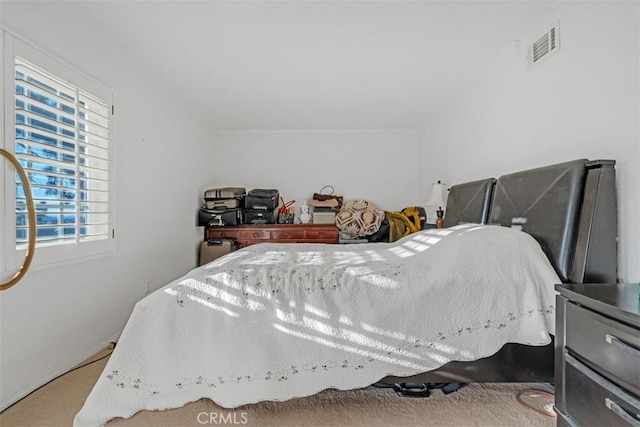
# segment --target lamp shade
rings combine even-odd
[[[422,205],[429,207],[442,207],[446,205],[446,185],[439,182],[432,185],[431,192],[427,201]]]

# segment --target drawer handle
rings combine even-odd
[[[624,401],[631,406],[635,408],[640,408],[640,400],[622,390],[622,389],[610,382],[592,370],[569,354],[565,352],[564,356],[567,363],[571,365],[587,377],[619,399]]]
[[[610,344],[617,348],[638,358],[640,358],[640,350],[637,349],[627,344],[618,338],[609,334],[605,334],[605,341]]]
[[[609,398],[605,398],[605,406],[623,420],[634,427],[640,427],[640,422],[630,415],[620,406]]]

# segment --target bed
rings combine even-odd
[[[446,214],[444,220],[444,227],[446,228],[463,223],[468,223],[489,224],[489,214],[496,180],[494,177],[480,180],[455,185],[450,188],[447,200]]]
[[[241,249],[192,271],[138,302],[104,371],[74,421],[75,426],[104,425],[111,417],[130,417],[138,411],[174,408],[207,397],[227,409],[265,400],[279,401],[314,394],[327,388],[348,389],[364,387],[379,381],[520,381],[524,372],[528,380],[552,380],[555,283],[592,281],[616,282],[614,162],[581,159],[453,187],[446,215],[456,220],[448,228],[416,232],[394,243],[343,245],[266,243]]]
[[[445,226],[451,226],[463,222],[476,222],[484,224],[496,224],[518,228],[534,236],[544,250],[562,282],[581,283],[617,283],[617,203],[615,181],[615,161],[578,159],[571,161],[505,175],[496,180],[491,178],[453,186],[448,197]],[[393,376],[385,377],[384,382],[463,382],[554,382],[554,344],[553,340],[546,346],[529,346],[516,343],[508,343],[492,356],[468,362],[454,361],[434,370],[414,376],[402,378]]]

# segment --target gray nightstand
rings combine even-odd
[[[555,376],[555,408],[558,415],[558,426],[640,426],[640,305],[638,284],[566,284],[555,286],[559,294],[556,299]]]

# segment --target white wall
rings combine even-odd
[[[211,186],[243,186],[247,188],[277,188],[286,200],[295,199],[297,208],[305,200],[311,199],[314,192],[319,192],[323,186],[330,184],[335,188],[335,194],[344,196],[345,200],[361,199],[371,201],[383,210],[398,210],[424,202],[428,196],[420,191],[420,181],[424,179],[419,170],[417,151],[417,136],[414,131],[392,130],[347,130],[325,131],[316,130],[300,131],[257,131],[224,131],[217,134],[217,161],[215,175],[217,181],[211,181]]]
[[[24,2],[2,4],[2,24],[29,38],[53,54],[113,89],[116,109],[113,138],[116,154],[114,175],[116,182],[116,255],[89,261],[40,270],[30,270],[25,279],[16,286],[0,294],[0,345],[1,408],[99,350],[120,333],[135,303],[144,296],[144,281],[149,280],[153,290],[182,275],[195,266],[198,243],[202,238],[202,229],[195,227],[196,210],[211,175],[210,162],[214,155],[213,134],[190,115],[188,107],[166,93],[147,71],[138,68],[119,48],[109,45],[105,37],[93,37],[88,29],[57,15],[54,7],[47,7],[41,3]],[[56,30],[50,31],[52,21]]]
[[[559,19],[561,50],[529,71],[525,67],[522,54],[517,52],[514,46],[509,46],[496,58],[493,73],[481,76],[465,97],[442,109],[441,114],[429,120],[420,136],[422,149],[437,150],[441,161],[435,167],[452,184],[580,158],[599,159],[615,159],[617,163],[619,226],[619,277],[625,281],[640,281],[640,187],[640,183],[639,34],[639,2],[565,2],[549,20]]]

